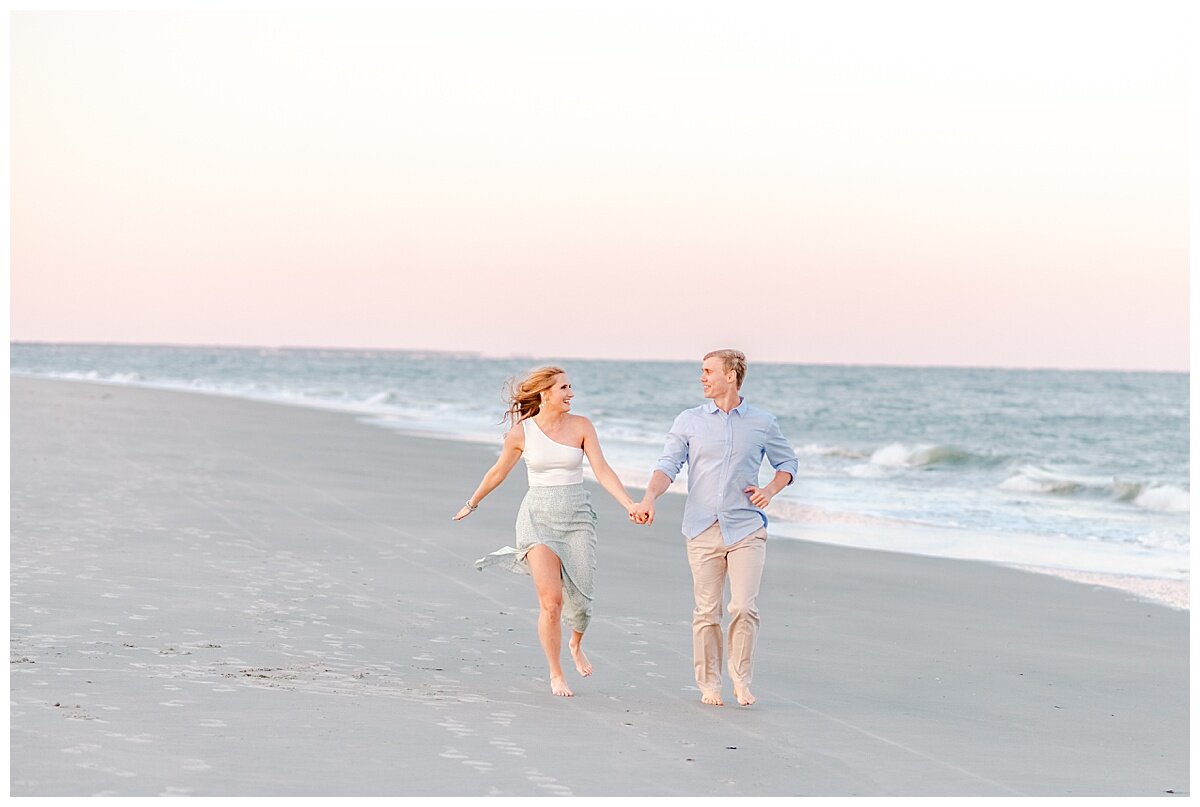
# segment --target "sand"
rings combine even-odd
[[[591,486],[600,521],[597,605],[586,643],[597,673],[586,681],[568,672],[576,698],[552,698],[535,630],[536,603],[530,578],[473,568],[473,559],[512,541],[512,523],[526,484],[522,467],[464,523],[449,520],[495,456],[487,446],[406,436],[361,423],[351,415],[203,395],[75,382],[11,379],[11,794],[16,795],[1151,795],[1189,792],[1189,615],[1117,591],[991,565],[774,539],[768,545],[753,708],[702,706],[691,675],[690,579],[680,534],[681,498],[663,497],[655,526],[636,528],[603,490]]]

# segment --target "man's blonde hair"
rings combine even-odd
[[[715,357],[722,359],[726,372],[734,371],[736,375],[736,386],[740,389],[744,379],[746,371],[746,358],[745,354],[738,350],[732,349],[723,349],[710,352],[704,356],[705,360]]]

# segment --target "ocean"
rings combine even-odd
[[[742,392],[747,400],[776,414],[800,461],[799,477],[770,504],[771,535],[928,555],[986,560],[1119,587],[1183,608],[1190,580],[1189,375],[1178,373],[841,366],[754,363],[752,358]],[[701,403],[698,362],[617,361],[371,350],[85,345],[13,343],[9,351],[13,375],[75,379],[205,393],[346,411],[379,428],[487,444],[498,450],[503,433],[501,392],[506,379],[541,364],[558,364],[568,370],[575,392],[573,411],[594,421],[606,456],[627,486],[644,485],[660,452],[665,433],[678,411]],[[444,482],[469,494],[486,468],[468,476]],[[518,468],[507,484],[524,484],[524,471]],[[763,481],[773,472],[764,464]]]

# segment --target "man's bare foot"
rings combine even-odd
[[[734,689],[736,698],[739,704],[743,706],[749,706],[756,702],[756,698],[750,691],[748,687],[738,686],[735,685]]]
[[[568,645],[577,670],[581,676],[586,677],[590,676],[593,671],[592,665],[583,651],[580,642],[569,640]]]
[[[724,703],[719,692],[702,692],[702,703],[710,705],[723,706]]]
[[[564,678],[560,676],[552,676],[550,680],[552,692],[555,696],[572,697],[573,693],[566,683]]]

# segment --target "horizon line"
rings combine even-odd
[[[613,362],[632,361],[667,363],[681,363],[697,361],[693,358],[640,358],[515,352],[504,354],[490,354],[480,350],[452,350],[448,349],[319,345],[270,345],[258,344],[94,341],[85,340],[75,341],[26,340],[10,339],[9,346],[23,345],[172,348],[206,348],[244,350],[296,351],[305,350],[423,354],[480,358],[489,360],[522,359],[540,360],[547,359],[560,359]],[[1011,365],[919,364],[874,362],[788,361],[757,359],[752,364],[895,369],[944,369],[1077,372],[1148,373],[1190,375],[1190,361],[1187,369],[1160,369],[1108,367],[1078,367]]]

